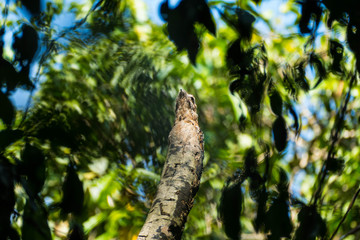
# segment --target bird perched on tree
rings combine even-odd
[[[195,195],[199,187],[202,169],[204,155],[203,134],[198,124],[197,106],[195,102],[195,97],[181,89],[176,101],[175,116],[175,123],[169,135],[169,147],[166,161],[163,169],[161,178],[156,195],[144,225],[137,240],[164,239],[180,239],[182,234],[187,217],[192,207]]]
[[[191,126],[195,127],[199,140],[202,149],[203,151],[203,135],[198,124],[198,120],[197,107],[194,96],[181,89],[176,100],[175,117],[176,117],[174,125],[169,135],[169,143],[175,143],[177,137],[181,135],[178,133],[188,128],[187,124],[191,124]],[[183,133],[181,136],[183,137]]]

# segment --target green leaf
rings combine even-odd
[[[220,213],[220,217],[224,225],[226,235],[230,238],[236,240],[240,239],[241,229],[240,218],[242,211],[243,198],[243,194],[241,188],[241,182],[232,184],[228,184],[224,187],[221,198],[220,203],[219,211]]]
[[[39,0],[20,0],[22,4],[23,5],[29,10],[31,14],[36,15],[40,14],[41,6],[41,1]]]
[[[64,180],[62,188],[63,194],[62,200],[60,205],[62,209],[62,214],[74,213],[75,214],[81,214],[83,208],[84,196],[83,184],[80,180],[72,164],[69,164],[67,168],[67,173]]]
[[[278,179],[277,189],[279,192],[280,193],[285,195],[288,196],[288,192],[289,182],[288,177],[285,170],[281,168],[279,168],[279,181]]]
[[[251,39],[252,34],[253,26],[252,26],[256,19],[250,12],[237,7],[233,8],[227,7],[226,5],[226,10],[223,12],[219,11],[220,14],[223,20],[231,27],[236,31],[239,33],[240,38],[245,40],[246,41],[250,41]]]
[[[256,200],[257,205],[257,209],[256,216],[254,222],[254,227],[256,231],[257,232],[262,231],[264,230],[264,226],[266,219],[266,204],[268,197],[268,192],[267,192],[264,184],[263,184],[259,192],[258,196]]]
[[[23,216],[23,222],[21,230],[22,234],[22,240],[52,240],[50,229],[48,225],[47,218],[47,214],[43,206],[41,206],[36,202],[28,199],[25,204]]]
[[[260,5],[262,0],[251,0],[254,2],[259,5]]]
[[[199,50],[200,43],[198,38],[195,32],[194,24],[197,22],[203,24],[208,30],[208,31],[214,35],[216,35],[216,26],[209,8],[207,4],[204,0],[193,1],[189,0],[182,0],[176,8],[170,10],[168,1],[164,1],[161,5],[160,10],[160,14],[163,19],[168,22],[167,30],[168,28],[169,37],[175,44],[179,50],[187,49],[188,54],[189,58],[192,64],[196,65],[196,57]]]
[[[301,118],[299,122],[299,118],[294,108],[290,104],[289,109],[289,111],[292,116],[294,119],[294,124],[290,127],[294,128],[295,132],[295,136],[299,136],[301,131]]]
[[[15,110],[12,103],[6,95],[0,91],[0,117],[6,125],[11,125],[15,117]]]
[[[244,165],[245,173],[248,175],[252,173],[257,171],[257,164],[256,153],[254,148],[250,148],[246,151]]]
[[[321,20],[322,10],[318,1],[304,1],[300,2],[297,2],[302,5],[301,12],[301,18],[299,24],[300,32],[303,34],[312,33],[310,32],[315,32],[318,27],[320,20]],[[309,29],[309,24],[312,19],[314,19],[313,29]]]
[[[204,25],[210,33],[212,33],[215,37],[216,33],[216,28],[215,23],[209,8],[205,0],[200,0],[198,1],[197,2],[196,8],[197,10],[197,22],[198,22]]]
[[[278,116],[276,120],[274,122],[272,128],[275,144],[276,149],[280,152],[284,150],[286,147],[288,139],[288,133],[287,126],[285,120],[282,116]]]
[[[19,75],[12,64],[0,56],[0,70],[1,74],[0,79],[0,83],[1,85],[6,84],[6,88],[7,92],[11,92],[12,91],[16,88],[19,81]]]
[[[21,30],[21,35],[19,38],[19,32],[18,34],[14,36],[13,48],[15,51],[16,61],[17,59],[20,63],[22,67],[29,65],[32,61],[38,48],[38,40],[39,40],[37,32],[31,25],[27,24],[23,24]]]
[[[169,17],[169,4],[168,0],[166,0],[161,4],[160,9],[160,14],[161,18],[165,21],[168,21]]]
[[[69,231],[67,239],[70,240],[83,240],[85,239],[84,232],[84,231],[81,225],[79,224],[73,224],[73,225]]]
[[[23,131],[19,130],[15,130],[8,129],[0,131],[0,151],[3,151],[6,147],[10,145],[21,138],[23,135],[24,134]]]
[[[331,172],[341,174],[345,166],[345,161],[343,159],[339,158],[331,158],[327,161],[326,165],[326,169]]]
[[[289,238],[292,231],[293,227],[290,217],[290,212],[289,201],[285,196],[279,195],[273,199],[268,211],[266,214],[266,230],[272,232],[268,238],[269,239],[281,239],[282,237]]]
[[[21,158],[22,162],[19,167],[21,173],[27,176],[26,182],[28,187],[32,194],[36,194],[40,192],[45,182],[46,176],[46,170],[45,157],[40,149],[31,145],[27,143],[22,153]]]
[[[19,78],[18,86],[24,88],[26,90],[30,90],[34,88],[35,87],[33,83],[32,82],[29,77],[30,66],[29,64],[25,66],[24,66],[18,74],[18,80]]]
[[[313,88],[316,88],[322,81],[326,76],[327,75],[325,67],[322,60],[318,55],[313,52],[310,54],[309,63],[315,70],[318,78],[318,79]]]
[[[244,164],[245,174],[249,179],[250,187],[249,185],[251,199],[252,198],[256,201],[258,201],[260,197],[266,197],[263,195],[265,189],[264,182],[263,178],[260,175],[257,168],[258,168],[257,161],[256,153],[254,148],[249,148],[251,149],[248,149],[245,155],[245,159]]]
[[[268,237],[268,239],[280,239],[284,237],[286,238],[290,238],[290,235],[293,229],[293,225],[291,219],[290,209],[289,202],[289,197],[290,195],[288,191],[289,183],[287,175],[285,171],[281,168],[279,168],[279,178],[277,186],[277,191],[276,196],[273,196],[272,199],[271,204],[267,213],[266,214],[266,225],[265,229],[271,233]]]
[[[295,65],[294,70],[293,69],[295,83],[302,89],[306,92],[310,90],[310,87],[307,80],[305,73],[305,62],[302,61]]]
[[[43,121],[47,123],[41,125],[37,130],[36,137],[43,140],[48,139],[53,146],[64,146],[69,147],[75,150],[82,142],[77,131],[77,130],[82,131],[87,127],[83,124],[82,119],[76,119],[76,124],[69,123],[69,119],[73,119],[76,117],[70,112],[61,112],[50,110],[43,113],[39,113],[41,117],[40,121]]]
[[[153,172],[143,168],[136,168],[136,175],[140,178],[156,181],[159,181],[160,180],[160,176],[157,174]]]
[[[252,69],[252,65],[254,58],[254,48],[245,49],[241,48],[240,44],[242,39],[238,39],[230,43],[227,50],[226,59],[227,64],[231,71],[240,73],[241,74],[248,74],[250,73]]]
[[[1,208],[0,215],[0,236],[4,237],[5,240],[11,232],[11,228],[10,221],[12,212],[13,214],[15,202],[14,183],[13,167],[8,161],[7,159],[2,158],[0,161],[0,204]]]
[[[326,224],[319,214],[314,206],[303,206],[300,211],[298,215],[298,220],[300,224],[298,228],[295,233],[295,240],[304,240],[302,239],[310,240],[314,240],[318,237],[324,237],[327,231]]]
[[[282,115],[283,103],[282,99],[280,95],[277,90],[272,90],[269,97],[270,99],[270,103],[271,109],[274,114],[278,116],[280,116]]]
[[[331,69],[334,73],[339,74],[343,73],[342,61],[343,59],[344,48],[342,44],[340,44],[338,40],[331,39],[329,43],[329,53],[333,60],[331,65]]]
[[[9,235],[8,236],[10,240],[20,240],[20,238],[19,234],[17,230],[11,227],[9,231]]]
[[[347,27],[346,36],[348,45],[357,58],[360,52],[360,44],[359,46],[358,41],[360,34],[360,32],[358,26],[351,22]]]
[[[169,37],[175,44],[180,51],[186,49],[188,53],[191,63],[195,64],[197,54],[200,46],[198,38],[196,34],[194,25],[197,19],[198,10],[196,4],[188,0],[182,0],[179,4],[175,9],[170,9],[167,11],[168,23],[168,29]],[[192,8],[196,11],[189,11],[187,10]]]
[[[237,79],[230,83],[229,89],[232,95],[233,93],[234,95],[234,92],[240,89],[241,89],[241,81],[242,83],[241,79]]]

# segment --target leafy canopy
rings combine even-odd
[[[21,1],[3,2],[3,24],[1,28],[0,125],[0,201],[0,235],[8,239],[102,239],[136,239],[151,204],[166,156],[167,137],[174,119],[174,100],[180,87],[195,95],[198,104],[200,125],[205,134],[205,160],[201,185],[184,232],[184,239],[256,239],[331,239],[337,237],[359,238],[358,167],[359,149],[357,83],[360,53],[358,3],[354,1],[310,0],[281,2],[284,15],[297,17],[287,33],[277,32],[276,19],[267,16],[260,7],[276,1],[228,1],[182,0],[172,8],[166,0],[159,5],[160,15],[165,22],[164,26],[156,26],[144,16],[145,6],[141,1],[104,0],[65,4],[61,1]],[[20,89],[28,91],[33,98],[23,109],[16,107],[12,96]],[[58,27],[56,20],[65,14],[75,19],[70,27]],[[259,21],[267,27],[258,29]],[[10,43],[6,34],[13,36]]]

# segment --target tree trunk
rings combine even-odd
[[[196,110],[195,98],[181,89],[176,101],[176,116],[175,123],[169,135],[169,147],[166,162],[163,169],[161,179],[158,187],[156,196],[137,240],[162,239],[180,239],[189,213],[192,207],[194,199],[199,187],[202,170],[202,164],[204,156],[203,135],[198,125],[198,117]]]

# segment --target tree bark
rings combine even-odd
[[[193,205],[194,198],[198,190],[202,171],[202,164],[204,156],[203,135],[198,125],[198,116],[196,112],[197,107],[195,103],[195,98],[181,89],[176,101],[176,117],[174,125],[169,135],[169,146],[166,160],[158,187],[156,196],[153,202],[144,225],[143,226],[137,240],[162,239],[180,239],[189,213]]]

